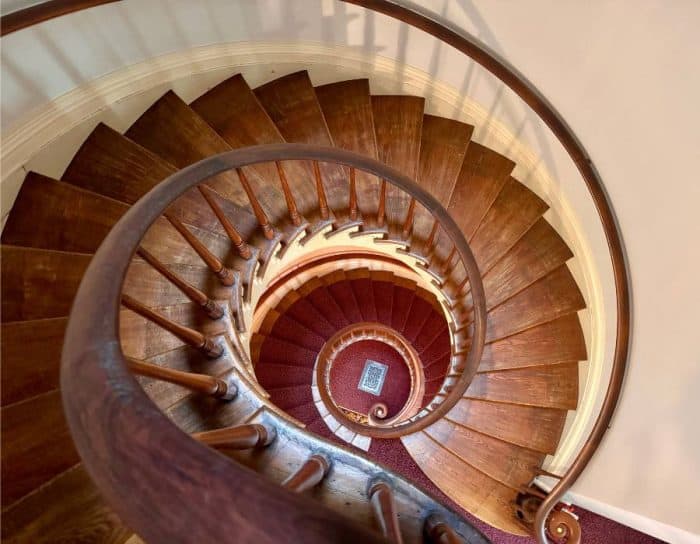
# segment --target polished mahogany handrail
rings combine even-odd
[[[470,277],[475,310],[474,335],[465,370],[460,379],[469,384],[477,369],[484,343],[486,320],[485,300],[476,262],[459,228],[436,199],[410,179],[376,160],[336,148],[298,144],[276,144],[242,148],[205,159],[170,176],[131,207],[111,230],[92,259],[74,299],[62,353],[61,390],[66,417],[77,448],[92,479],[123,520],[149,542],[202,542],[219,540],[222,534],[235,534],[235,540],[276,543],[294,535],[299,542],[376,542],[377,537],[361,526],[306,497],[294,495],[192,439],[167,418],[149,399],[127,368],[119,337],[119,311],[126,271],[148,228],[160,217],[170,204],[187,190],[229,169],[278,160],[311,160],[330,162],[364,170],[389,181],[418,200],[452,237]],[[161,504],[165,496],[169,506],[152,516],[153,504]],[[275,524],[268,523],[274,512]]]
[[[541,544],[547,544],[546,521],[551,511],[585,468],[600,444],[608,428],[620,396],[629,354],[631,308],[629,274],[621,233],[610,201],[601,178],[589,155],[571,128],[548,100],[521,74],[496,53],[488,48],[476,38],[464,32],[450,29],[434,19],[388,0],[342,0],[369,10],[384,14],[425,32],[463,53],[495,76],[524,101],[542,120],[557,138],[575,164],[585,182],[600,218],[607,242],[612,264],[615,284],[617,317],[616,338],[610,382],[598,417],[586,442],[572,464],[544,500],[536,515],[535,526],[536,537]]]

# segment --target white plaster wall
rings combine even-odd
[[[700,504],[700,402],[695,390],[700,384],[700,361],[692,333],[698,321],[694,311],[700,299],[697,281],[700,194],[698,187],[698,97],[700,93],[700,46],[694,32],[700,17],[700,3],[690,0],[591,1],[423,0],[421,8],[474,34],[512,63],[544,93],[574,129],[598,166],[618,215],[630,259],[634,306],[632,352],[621,406],[601,450],[575,489],[581,496],[700,534],[700,522],[694,514]],[[169,53],[219,43],[255,41],[304,42],[349,46],[360,52],[388,57],[426,72],[474,99],[532,148],[566,200],[573,205],[601,276],[609,280],[609,267],[597,219],[578,176],[558,144],[517,99],[494,80],[457,53],[416,31],[396,24],[386,18],[331,0],[207,0],[127,0],[48,22],[2,39],[2,137],[38,108],[73,89],[120,68]],[[614,314],[609,306],[614,297],[608,280],[601,282],[607,328],[600,333],[609,340]],[[475,137],[485,136],[488,127],[481,126]],[[21,180],[21,171],[9,175]]]

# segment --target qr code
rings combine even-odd
[[[388,369],[387,365],[371,360],[366,360],[358,388],[359,389],[377,396],[381,393]]]

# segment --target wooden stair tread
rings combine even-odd
[[[553,454],[556,450],[566,418],[566,410],[492,402],[484,400],[466,398],[459,401],[446,416],[449,420],[474,430],[513,444],[543,453]]]
[[[489,312],[487,321],[486,342],[491,342],[515,334],[524,330],[585,308],[585,302],[579,289],[567,266],[563,264],[548,275],[540,279]]]
[[[455,502],[480,519],[499,529],[518,535],[528,534],[516,521],[513,504],[517,495],[517,491],[504,485],[474,468],[436,442],[425,433],[425,431],[401,437],[403,444],[428,477]]]
[[[505,184],[515,165],[511,160],[475,142],[471,142],[468,146],[463,164],[449,202],[448,210],[469,242],[476,230]]]
[[[491,309],[523,290],[536,281],[545,276],[570,259],[573,255],[571,251],[555,230],[544,218],[540,218],[490,270],[484,275],[483,280],[487,309]]]
[[[158,155],[164,160],[179,168],[183,168],[210,156],[229,151],[231,148],[216,131],[172,91],[168,91],[135,121],[125,134],[129,138]],[[247,208],[248,199],[235,172],[229,170],[207,180],[207,185],[211,186],[222,195],[238,205]]]
[[[57,389],[3,408],[0,412],[2,419],[2,504],[8,505],[13,503],[80,461],[63,414],[61,395]]]
[[[174,173],[177,169],[157,155],[104,124],[100,123],[91,133],[74,156],[61,179],[69,183],[128,204],[133,204],[159,183]]]
[[[512,247],[531,226],[545,213],[548,208],[547,204],[534,193],[522,184],[510,176],[479,226],[470,243],[471,248],[483,275],[508,249]]]
[[[520,333],[486,345],[478,371],[500,370],[572,361],[584,361],[587,357],[585,341],[579,319],[576,314],[569,314],[539,326],[528,329]]]
[[[420,156],[417,180],[418,184],[434,196],[443,206],[447,207],[463,163],[474,127],[454,120],[425,114],[423,118],[423,122],[420,149]],[[426,210],[419,206],[416,211],[413,233],[416,237],[424,240],[428,238],[434,222],[432,215]]]
[[[1,246],[2,264],[2,322],[33,320],[67,316],[70,310],[73,298],[91,258],[88,254],[10,246]]]
[[[444,206],[448,205],[463,164],[467,150],[474,127],[458,121],[426,114],[423,118],[420,148],[420,156],[417,180],[421,187],[429,192]]]
[[[421,97],[411,96],[372,95],[372,104],[378,155],[378,160],[397,170],[413,180],[417,178],[420,154],[424,104],[425,100]],[[410,196],[387,183],[386,202],[386,215],[388,223],[399,226],[404,222],[410,200]]]
[[[369,84],[368,79],[356,79],[333,83],[316,87],[315,91],[335,146],[347,150],[377,159],[377,147]],[[363,171],[356,171],[356,189],[359,209],[362,215],[368,218],[376,213],[379,194],[379,185],[376,177]]]
[[[25,179],[2,234],[3,244],[85,253],[94,253],[113,226],[129,208],[125,204],[30,171]]]
[[[487,400],[534,406],[564,409],[575,409],[578,401],[578,363],[565,363],[549,366],[539,366],[494,372],[480,373],[476,374],[464,395],[470,398],[479,398]]]
[[[2,364],[0,368],[2,372],[2,407],[48,392],[59,387],[59,380],[61,353],[67,318],[61,317],[41,320],[3,323],[1,335],[2,341],[0,346]]]
[[[303,70],[276,79],[254,89],[254,93],[287,142],[303,143],[333,147],[334,143],[307,71]],[[348,191],[347,174],[344,168],[330,163],[321,163],[320,168],[329,204],[332,210],[340,210],[346,208]],[[311,173],[308,179],[314,179]]]
[[[540,466],[545,457],[544,454],[518,446],[466,428],[446,419],[442,419],[425,429],[426,433],[439,443],[473,467],[505,485],[512,488],[527,487],[536,474],[535,468]]]
[[[223,81],[193,101],[189,106],[219,134],[224,141],[233,149],[255,145],[282,143],[285,141],[280,132],[242,76],[238,74]],[[284,202],[277,171],[274,163],[262,163],[257,165],[246,167],[245,171],[256,185],[256,195],[259,189],[259,199],[269,205],[273,203],[277,205],[270,211],[277,220],[283,217],[286,211],[282,205]],[[285,171],[297,204],[302,213],[309,209],[314,200],[313,180],[308,170],[297,161],[289,161],[284,164]]]
[[[100,123],[87,138],[71,161],[61,180],[71,184],[129,205],[133,204],[153,188],[177,171],[175,167],[157,155],[104,124]],[[200,228],[216,231],[220,236],[225,234],[222,228],[197,189],[190,189],[167,208],[186,224],[196,225]]]
[[[2,535],[3,541],[9,543],[100,542],[119,544],[127,540],[133,532],[122,524],[118,517],[106,504],[84,468],[80,465],[65,472],[22,500],[3,511]]]

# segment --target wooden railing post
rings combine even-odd
[[[237,393],[237,387],[232,383],[228,383],[223,380],[209,375],[180,371],[150,363],[127,357],[126,359],[128,368],[135,374],[169,382],[186,388],[196,392],[209,395],[224,400],[230,400],[234,399]]]
[[[241,168],[237,168],[236,171],[237,172],[242,186],[247,195],[255,216],[263,232],[264,236],[268,239],[272,239],[274,236],[274,232],[266,214],[259,202],[251,187],[247,177]]]
[[[377,224],[379,227],[383,227],[385,223],[386,209],[386,199],[387,183],[385,179],[382,179],[381,183],[380,192],[377,215]]]
[[[140,246],[136,253],[161,274],[179,289],[193,302],[201,306],[210,318],[215,319],[220,319],[224,314],[224,310],[204,293],[181,278],[173,272],[149,252]]]
[[[313,161],[314,174],[315,178],[319,209],[320,215],[323,220],[327,220],[329,217],[329,208],[327,202],[325,191],[323,184],[320,168],[318,161]]]
[[[292,222],[295,227],[301,225],[302,220],[297,208],[297,206],[286,176],[285,172],[280,161],[275,162],[289,213]]]
[[[223,349],[221,345],[197,331],[181,325],[172,321],[163,315],[149,308],[128,295],[122,293],[121,300],[123,305],[147,319],[159,325],[188,344],[200,350],[207,356],[211,358],[217,358],[223,353]]]
[[[261,447],[269,445],[274,439],[276,435],[273,427],[262,424],[245,424],[241,425],[195,433],[191,436],[204,444],[214,447],[239,450]]]
[[[212,190],[203,184],[198,186],[200,192],[210,207],[235,247],[240,256],[245,259],[250,259],[252,255],[250,248],[244,240],[236,228],[226,216],[221,208],[212,195]]]
[[[398,521],[395,503],[392,490],[387,483],[380,481],[376,481],[369,487],[369,495],[371,504],[376,518],[382,532],[385,537],[394,544],[402,544],[403,542]]]
[[[294,473],[289,476],[282,484],[284,488],[299,493],[312,488],[322,481],[326,474],[330,466],[328,459],[324,455],[316,454],[308,458],[300,468]]]
[[[431,514],[426,520],[424,526],[424,532],[428,541],[433,544],[464,544],[464,540],[449,526],[442,516],[435,514]]]
[[[356,181],[356,172],[355,168],[350,168],[349,196],[349,216],[352,221],[356,221],[358,217],[358,206],[357,202]]]
[[[169,214],[164,215],[173,226],[183,237],[200,257],[217,276],[223,285],[228,286],[233,285],[235,279],[232,271],[224,266],[224,264],[199,241],[190,231],[185,225],[176,218]]]
[[[415,212],[416,202],[415,198],[412,197],[410,202],[404,223],[402,230],[402,239],[408,239],[413,227],[414,216]]]

